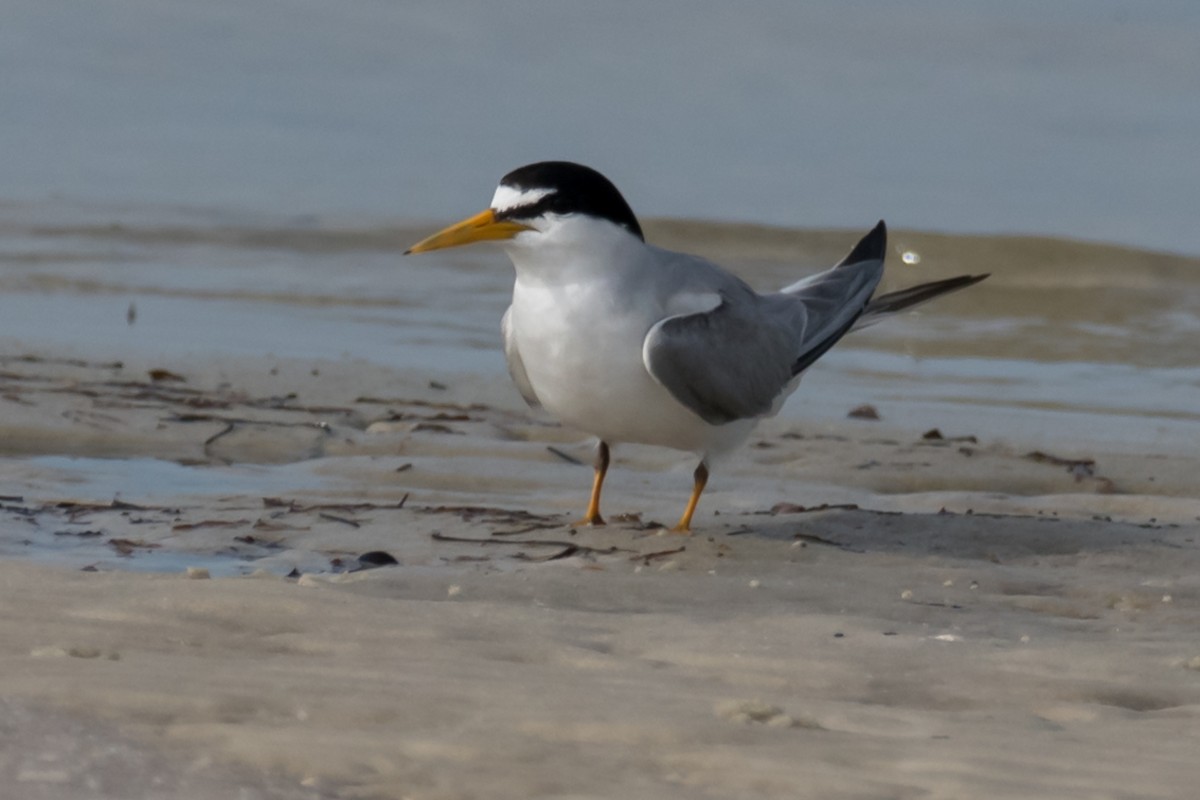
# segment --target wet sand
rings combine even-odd
[[[609,528],[573,529],[590,479],[588,441],[524,409],[502,377],[462,375],[453,380],[361,362],[255,358],[95,361],[69,353],[25,351],[0,362],[6,558],[1,565],[0,778],[16,798],[226,796],[388,798],[555,797],[1185,797],[1196,785],[1200,702],[1200,503],[1194,494],[1197,455],[976,435],[970,428],[906,429],[886,420],[773,421],[714,476],[691,538],[663,533],[685,502],[691,466],[687,457],[648,448],[619,448],[605,499]],[[368,569],[385,552],[399,564]]]
[[[242,4],[18,3],[6,5],[0,212],[0,780],[3,799],[256,798],[1175,798],[1195,795],[1199,664],[1196,575],[1200,283],[1195,39],[1200,15],[1185,4],[1033,5],[851,4],[614,8],[460,4]],[[651,241],[710,256],[767,289],[833,263],[882,215],[893,232],[887,288],[967,272],[994,273],[983,287],[849,339],[820,361],[788,408],[730,463],[718,466],[690,540],[658,533],[684,503],[693,465],[674,453],[621,448],[606,492],[607,530],[571,530],[590,480],[587,442],[525,410],[504,375],[496,331],[512,279],[505,260],[480,248],[403,261],[404,247],[483,202],[504,170],[545,157],[573,158],[605,170],[644,218]],[[1180,255],[1062,239],[966,234],[1022,231],[1147,247]],[[853,229],[807,231],[736,224],[737,220]],[[863,402],[883,419],[846,419]]]

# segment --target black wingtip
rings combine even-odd
[[[885,254],[887,239],[887,229],[884,221],[880,220],[872,230],[864,236],[849,254],[840,262],[839,266],[847,265],[872,260],[883,260]]]

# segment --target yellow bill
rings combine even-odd
[[[531,229],[530,226],[506,220],[498,220],[491,208],[448,227],[421,241],[405,251],[405,255],[421,253],[446,248],[459,246],[481,241],[510,239],[522,231]]]

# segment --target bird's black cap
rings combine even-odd
[[[624,228],[640,239],[645,240],[639,222],[628,204],[612,182],[599,172],[586,166],[566,161],[546,161],[527,165],[511,171],[501,179],[501,185],[521,190],[546,189],[550,192],[532,203],[497,211],[497,218],[515,220],[530,219],[548,212],[563,215],[579,213],[607,220]]]

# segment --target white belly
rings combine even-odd
[[[641,352],[646,332],[663,314],[652,307],[619,307],[603,302],[595,291],[578,284],[563,286],[522,286],[519,280],[514,290],[510,326],[531,385],[543,407],[563,423],[611,443],[637,443],[657,445],[703,454],[723,452],[740,444],[754,426],[753,419],[718,426],[710,425],[677,401],[646,371]]]

